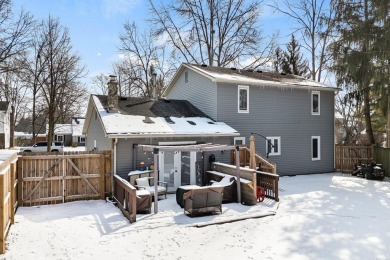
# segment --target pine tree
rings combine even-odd
[[[373,100],[376,100],[377,94],[383,92],[383,88],[387,88],[390,68],[388,61],[390,57],[388,50],[390,40],[388,34],[389,20],[388,13],[390,0],[338,0],[336,3],[336,15],[337,23],[336,32],[338,33],[337,38],[333,45],[334,70],[336,74],[338,85],[344,85],[355,86],[357,91],[363,98],[363,108],[366,130],[370,143],[375,144],[371,115],[372,111],[371,105]]]
[[[308,76],[309,66],[308,67],[308,62],[305,58],[304,60],[302,53],[300,53],[300,46],[296,39],[295,39],[294,35],[292,35],[291,40],[288,44],[287,47],[287,51],[283,52],[282,65],[282,71],[287,74],[290,74],[302,76]]]

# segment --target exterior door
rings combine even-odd
[[[175,192],[177,188],[183,185],[195,184],[196,181],[195,170],[196,152],[165,151],[163,152],[159,152],[159,170],[159,180],[163,181],[168,183],[168,192]]]

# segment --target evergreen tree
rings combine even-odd
[[[372,102],[378,97],[383,96],[384,89],[388,87],[389,71],[389,38],[388,34],[389,20],[388,13],[390,0],[336,0],[336,17],[337,21],[336,32],[338,33],[337,38],[333,45],[334,70],[336,74],[338,85],[344,85],[355,86],[356,90],[363,98],[363,111],[367,135],[370,143],[375,144],[372,122]]]
[[[287,46],[287,52],[284,52],[284,55],[282,68],[283,72],[290,74],[302,76],[307,76],[309,69],[308,62],[307,60],[303,58],[302,53],[300,53],[300,46],[296,39],[295,39],[294,35],[292,35],[291,40]]]

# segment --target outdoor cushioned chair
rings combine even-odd
[[[151,213],[152,197],[149,191],[145,190],[137,190],[136,193],[136,201],[137,213],[142,213],[149,214]]]
[[[221,181],[211,181],[211,186],[215,187],[216,186],[222,186],[223,188],[223,203],[237,202],[237,186],[235,178],[230,176],[225,176],[225,177],[220,180]]]
[[[217,186],[214,187],[210,186],[205,186],[205,187],[194,189],[185,193],[183,197],[184,203],[184,215],[187,211],[191,216],[207,213],[222,213],[222,208],[223,186]]]
[[[135,179],[136,183],[135,187],[138,189],[143,189],[149,191],[153,198],[155,192],[154,181],[154,177],[142,177],[142,178]],[[167,192],[167,182],[157,181],[158,186],[157,187],[158,191],[158,195],[165,195],[165,199],[166,198]]]

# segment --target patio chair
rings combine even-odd
[[[136,183],[135,187],[138,189],[143,189],[149,191],[152,196],[153,197],[155,193],[154,181],[154,177],[143,177],[141,178],[135,179]],[[165,195],[165,199],[167,196],[168,183],[167,182],[157,181],[158,187],[157,185],[158,195]]]

